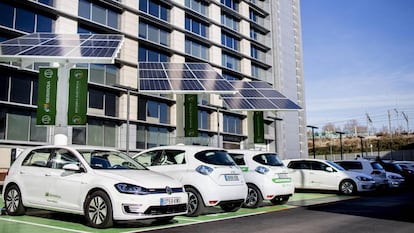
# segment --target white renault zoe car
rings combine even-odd
[[[247,187],[241,170],[225,150],[211,147],[182,145],[176,145],[172,146],[164,146],[152,148],[144,151],[132,157],[150,169],[159,172],[161,172],[174,178],[183,183],[189,196],[188,211],[188,216],[197,216],[204,212],[205,207],[210,206],[220,206],[224,211],[228,212],[237,211],[245,201],[247,194]]]
[[[338,190],[341,194],[351,195],[357,192],[372,191],[376,188],[375,182],[371,176],[362,173],[347,171],[337,164],[329,160],[313,159],[293,159],[291,160],[283,160],[283,161],[290,171],[289,172],[293,179],[296,188],[301,189]]]
[[[42,146],[25,150],[12,165],[6,177],[3,189],[3,194],[6,211],[9,215],[23,215],[27,207],[84,215],[89,225],[96,228],[104,228],[111,227],[114,221],[128,220],[155,219],[166,221],[171,220],[174,216],[186,214],[188,198],[181,183],[168,176],[151,171],[124,154],[115,150],[76,146]]]
[[[255,208],[261,205],[264,200],[269,200],[273,204],[283,204],[287,202],[294,192],[295,187],[288,173],[288,169],[284,165],[276,153],[248,150],[228,150],[228,153],[241,168],[247,184],[248,186],[248,194],[244,206],[248,208]]]

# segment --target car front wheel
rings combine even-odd
[[[113,226],[113,217],[111,201],[106,193],[102,191],[95,191],[86,198],[84,212],[88,225],[97,228],[108,228]]]
[[[25,212],[25,207],[23,206],[21,193],[19,188],[18,187],[18,186],[13,184],[6,189],[4,197],[5,199],[5,204],[6,210],[8,215],[14,216],[23,215]]]
[[[351,180],[345,180],[340,183],[339,190],[341,194],[350,195],[352,195],[356,193],[356,184]]]

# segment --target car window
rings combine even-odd
[[[78,150],[81,155],[85,158],[91,168],[96,169],[124,169],[143,170],[147,170],[144,166],[138,162],[134,160],[127,155],[118,151],[104,150]]]
[[[371,162],[371,165],[373,169],[384,170],[384,169],[381,165],[380,163],[376,162]]]
[[[39,150],[34,150],[29,153],[24,160],[22,164],[24,166],[30,166],[43,167],[47,167],[49,158],[51,153],[51,149],[37,149]]]
[[[211,164],[214,165],[227,165],[231,166],[232,165],[236,165],[236,164],[229,154],[226,151],[222,150],[205,150],[195,154],[195,158],[205,163]]]
[[[164,164],[184,164],[186,163],[185,158],[185,151],[181,150],[164,150],[163,152],[163,156],[167,158],[164,158]]]
[[[79,165],[80,163],[77,157],[69,151],[65,149],[57,149],[49,161],[48,164],[50,164],[49,167],[57,169],[62,169],[64,165],[69,164],[74,164]]]
[[[312,161],[311,164],[312,170],[326,171],[326,168],[329,166],[325,164],[320,162],[314,161]]]
[[[351,169],[354,170],[361,170],[363,169],[362,164],[361,162],[355,161],[343,161],[341,162],[337,162],[338,165],[339,163],[339,165],[347,170]]]
[[[288,168],[295,169],[309,169],[309,170],[311,169],[311,165],[309,161],[292,161],[288,164]]]
[[[277,154],[260,154],[253,157],[253,160],[261,164],[271,166],[283,166],[283,164],[279,157],[278,158]]]
[[[229,153],[229,154],[235,162],[236,164],[240,166],[242,165],[246,165],[245,161],[244,160],[244,155],[242,154],[233,153]]]
[[[333,167],[337,170],[341,171],[345,171],[347,169],[345,169],[341,166],[329,160],[326,160],[326,164],[327,163]]]

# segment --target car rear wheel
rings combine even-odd
[[[188,194],[188,205],[187,210],[188,208],[187,216],[195,217],[198,216],[203,212],[205,208],[201,195],[193,188],[192,188],[189,187],[185,189]]]
[[[88,225],[97,228],[108,228],[113,226],[113,216],[111,202],[108,196],[105,192],[101,191],[95,191],[87,197],[85,204],[84,212]]]
[[[340,183],[339,188],[340,193],[346,195],[352,195],[356,193],[356,184],[351,180],[345,180]]]
[[[6,189],[4,197],[5,199],[5,204],[6,210],[8,215],[14,216],[23,215],[25,212],[25,207],[23,206],[21,193],[19,188],[18,187],[18,186],[13,184]]]
[[[274,198],[270,200],[272,204],[276,205],[280,205],[285,204],[288,202],[289,198],[289,196],[278,196],[274,197]]]
[[[251,184],[247,184],[248,188],[248,192],[246,200],[243,205],[244,207],[249,208],[256,208],[262,204],[263,203],[263,199],[262,195],[260,191],[255,185]]]

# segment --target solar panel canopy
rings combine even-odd
[[[45,33],[35,33],[8,40],[0,43],[0,61],[54,62],[65,63],[95,63],[108,64],[113,63],[122,45],[124,39],[123,35],[113,34],[67,34]]]
[[[298,110],[302,108],[273,88],[269,83],[261,81],[229,81],[235,88],[239,93],[233,94],[222,94],[220,95],[224,102],[228,108],[233,110],[248,111],[263,111],[270,110],[268,111],[281,110]]]
[[[181,94],[214,93],[218,94],[223,93],[233,94],[237,92],[236,89],[207,63],[169,63],[143,62],[139,64],[139,89],[141,92],[156,93],[172,93]]]

